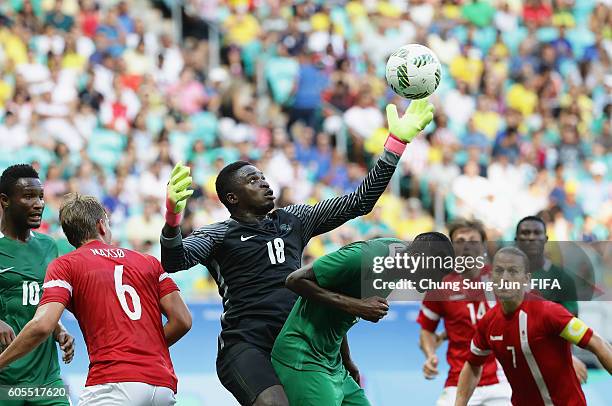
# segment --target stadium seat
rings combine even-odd
[[[176,159],[181,161],[185,161],[188,155],[192,145],[192,139],[190,135],[186,133],[179,131],[172,131],[168,136],[169,141],[172,154]]]
[[[272,96],[275,102],[282,105],[288,104],[291,93],[299,71],[299,65],[294,59],[283,57],[272,57],[266,62],[265,71],[266,80],[271,90]]]
[[[248,44],[242,47],[241,52],[241,56],[244,63],[245,71],[248,77],[253,77],[255,74],[257,63],[262,50],[262,46],[261,42],[257,41],[253,41]]]
[[[121,152],[123,151],[127,143],[127,140],[125,136],[117,132],[108,129],[100,128],[96,128],[93,132],[88,141],[87,152],[92,161],[102,167],[107,172],[111,172],[115,168],[122,156]]]
[[[216,140],[217,135],[218,119],[212,112],[202,111],[190,116],[190,121],[192,128],[191,132],[189,133],[192,143],[198,140],[202,140],[206,147],[212,147]]]
[[[35,161],[39,163],[42,169],[45,170],[51,162],[55,160],[55,157],[52,151],[36,146],[26,146],[20,150],[17,154],[17,160],[20,162],[27,162],[31,163]]]

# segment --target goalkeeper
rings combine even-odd
[[[322,201],[315,205],[297,204],[274,210],[274,195],[262,172],[250,163],[243,161],[231,163],[221,170],[216,181],[217,195],[232,216],[227,220],[202,227],[183,240],[179,227],[186,201],[192,192],[188,188],[191,183],[189,168],[179,165],[174,169],[169,183],[166,219],[161,238],[161,263],[168,273],[190,268],[199,263],[206,266],[218,285],[224,305],[216,364],[219,380],[234,396],[241,405],[288,405],[287,397],[269,359],[272,346],[296,299],[296,295],[285,287],[285,280],[290,273],[300,268],[303,249],[312,237],[334,229],[351,219],[369,213],[386,188],[406,146],[433,118],[433,106],[424,99],[412,102],[404,115],[400,118],[394,105],[386,106],[390,134],[385,144],[385,152],[354,193]],[[347,353],[342,356],[350,364]]]

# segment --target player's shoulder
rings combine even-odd
[[[561,304],[550,301],[538,295],[534,294],[529,294],[525,296],[524,303],[523,307],[527,309],[528,313],[544,317],[555,314],[569,313]]]
[[[231,220],[232,219],[228,219],[223,221],[213,223],[194,229],[190,236],[198,237],[202,238],[207,236],[216,239],[223,238],[229,227]]]
[[[478,325],[485,327],[485,328],[490,325],[494,322],[498,320],[503,320],[504,316],[501,309],[501,304],[497,303],[485,313],[483,317],[478,321]]]
[[[56,248],[57,244],[56,240],[48,235],[41,233],[33,231],[31,231],[32,237],[40,244],[46,246],[52,246]]]
[[[49,244],[56,245],[55,238],[51,237],[46,234],[40,233],[36,231],[32,231],[32,237],[36,238],[39,241],[43,244]]]

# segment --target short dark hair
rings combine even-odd
[[[426,232],[417,235],[410,246],[409,251],[416,253],[423,253],[427,255],[446,256],[455,256],[454,248],[452,243],[448,237],[442,233],[438,232]]]
[[[546,224],[542,218],[537,216],[527,216],[523,218],[517,223],[517,224],[515,232],[516,235],[518,235],[520,226],[523,222],[528,221],[534,221],[539,222],[543,225],[545,234],[546,232]]]
[[[219,173],[216,180],[215,184],[216,190],[218,197],[223,204],[229,209],[229,203],[226,197],[227,193],[231,192],[236,184],[235,177],[236,172],[241,168],[248,165],[253,165],[249,162],[240,160],[241,161],[236,161],[225,166]]]
[[[470,220],[463,218],[458,218],[451,222],[448,227],[449,231],[449,236],[452,241],[453,237],[453,234],[459,230],[466,228],[476,230],[480,235],[483,242],[487,242],[487,237],[486,232],[484,226],[482,222],[478,220]]]
[[[522,258],[524,265],[525,273],[529,273],[529,259],[525,253],[520,249],[515,246],[507,246],[498,250],[495,254],[493,260],[494,261],[496,257],[500,254],[507,254],[517,256]]]
[[[97,223],[100,219],[106,219],[106,212],[103,206],[95,197],[76,193],[69,193],[61,205],[59,213],[59,219],[63,230],[70,244],[77,248],[82,245],[85,241],[98,238]]]
[[[9,167],[5,169],[0,177],[0,193],[5,194],[8,196],[12,193],[14,187],[18,180],[22,178],[34,178],[39,179],[39,175],[32,165],[28,164],[18,164]]]

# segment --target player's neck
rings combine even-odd
[[[545,259],[544,255],[540,255],[530,260],[530,269],[533,271],[540,270],[544,267]]]
[[[21,229],[17,229],[10,221],[9,216],[4,216],[0,224],[0,231],[4,236],[17,241],[26,242],[30,239],[31,235],[31,229],[29,228]]]
[[[238,212],[240,213],[235,213],[231,214],[231,218],[232,218],[237,221],[243,223],[258,223],[260,222],[266,217],[267,213],[262,215],[253,213],[251,212]]]
[[[106,243],[102,238],[96,238],[94,239],[90,239],[85,241],[76,248],[78,248],[82,247],[90,243],[95,242],[107,244]]]
[[[500,300],[500,302],[502,309],[503,313],[507,315],[510,314],[514,313],[521,305],[524,299],[523,295],[522,297],[510,300]]]

